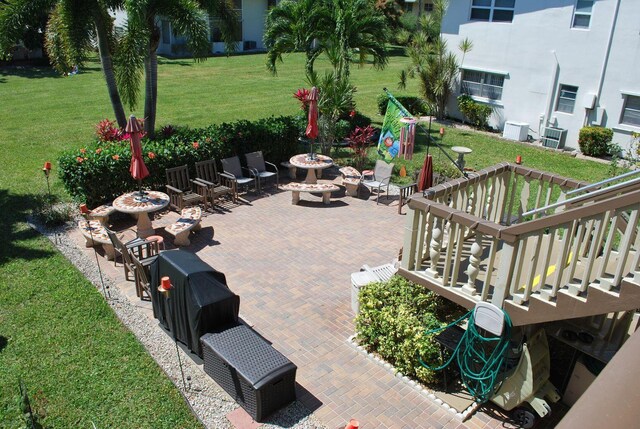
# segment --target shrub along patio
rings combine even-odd
[[[4,106],[0,114],[0,141],[4,142],[0,156],[0,208],[3,214],[0,223],[5,242],[0,251],[0,358],[0,420],[16,427],[21,418],[17,403],[19,379],[23,379],[32,396],[32,405],[42,414],[41,423],[47,427],[90,427],[92,421],[101,421],[101,427],[199,427],[179,394],[131,334],[122,327],[100,295],[50,243],[28,227],[24,220],[36,207],[48,188],[40,172],[44,160],[55,161],[64,150],[79,150],[93,140],[94,126],[99,120],[112,116],[98,63],[93,62],[74,77],[58,77],[47,69],[0,68],[0,90]],[[243,119],[255,120],[273,115],[292,115],[300,112],[292,92],[306,84],[302,79],[304,67],[303,55],[292,55],[279,69],[278,77],[269,76],[264,67],[265,55],[246,55],[227,58],[213,58],[201,64],[188,60],[162,61],[160,67],[158,125],[176,124],[197,127]],[[475,149],[469,165],[478,168],[522,155],[527,165],[579,179],[593,181],[607,175],[605,166],[498,140],[471,132],[447,129],[444,140],[447,145],[461,144]],[[394,88],[398,73],[409,62],[403,57],[393,57],[388,68],[380,73],[367,68],[351,70],[357,93],[358,110],[378,122],[376,99],[384,86]],[[62,199],[68,200],[57,177],[58,164],[54,162],[51,191]],[[420,159],[416,155],[414,162],[416,169]],[[410,87],[409,92],[417,93],[417,87]]]

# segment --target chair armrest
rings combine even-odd
[[[248,171],[251,177],[255,177],[259,176],[257,169],[255,169],[247,167],[241,167],[241,169]]]
[[[168,185],[166,185],[166,189],[171,193],[182,194],[183,192],[183,191],[176,188],[172,186]]]
[[[232,174],[225,171],[226,172],[219,173],[219,177],[220,176],[224,177],[232,181],[236,181],[237,180],[235,175]]]
[[[191,180],[192,184],[196,185],[196,187],[205,189],[205,191],[208,187],[207,184],[206,184],[202,182],[197,179],[193,179]]]
[[[274,170],[275,173],[278,173],[278,169],[276,165],[272,163],[265,161],[265,166],[271,166]]]
[[[210,182],[200,178],[197,178],[193,180],[199,182],[209,187],[215,186],[214,185],[214,183]]]

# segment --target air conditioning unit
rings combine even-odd
[[[551,127],[545,127],[544,132],[542,139],[543,146],[558,149],[564,149],[567,131],[568,130],[559,128]]]
[[[511,140],[520,141],[526,141],[528,136],[529,127],[529,123],[523,123],[511,121],[507,121],[505,124],[503,134],[503,138]]]

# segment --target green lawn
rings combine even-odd
[[[47,189],[40,167],[47,160],[53,161],[52,190],[62,199],[67,198],[56,178],[56,157],[62,150],[81,147],[93,138],[94,124],[106,117],[113,119],[104,82],[97,63],[92,62],[73,77],[61,77],[46,69],[0,69],[0,141],[3,147],[0,153],[0,231],[3,241],[0,251],[0,422],[14,428],[20,420],[17,402],[19,377],[24,380],[45,427],[91,427],[92,421],[100,428],[158,428],[199,427],[179,394],[133,336],[120,323],[94,288],[50,243],[28,227],[24,220]],[[305,86],[303,55],[288,55],[275,78],[266,72],[263,54],[213,58],[199,64],[189,60],[162,61],[159,70],[158,126],[169,124],[199,126],[229,121],[295,113],[300,106],[292,96],[296,89]],[[445,145],[466,145],[475,151],[467,158],[469,166],[480,168],[522,154],[526,165],[590,181],[605,176],[607,167],[458,130],[449,130],[444,139]],[[352,78],[358,89],[356,96],[358,110],[378,122],[376,98],[385,86],[395,93],[398,73],[408,62],[405,57],[393,57],[388,68],[380,73],[368,67],[352,69]],[[405,94],[417,95],[417,82],[412,82]],[[417,155],[411,170],[419,166],[421,157]],[[133,113],[142,118],[142,103]],[[424,153],[424,146],[419,146],[418,155]],[[318,62],[319,70],[327,64]]]

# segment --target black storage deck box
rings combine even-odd
[[[295,375],[297,367],[255,332],[245,325],[233,325],[225,329],[203,335],[201,339],[204,358],[204,370],[210,376],[250,414],[255,421],[261,421],[273,412],[295,400]]]

